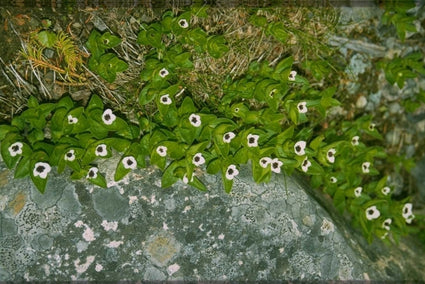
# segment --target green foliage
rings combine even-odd
[[[113,151],[122,155],[115,169],[114,180],[119,181],[134,169],[146,167],[146,160],[163,172],[161,183],[164,188],[181,181],[203,191],[207,189],[201,177],[203,172],[221,175],[224,191],[230,192],[242,164],[250,164],[254,181],[258,183],[268,182],[274,174],[300,172],[308,176],[313,187],[319,188],[332,197],[335,207],[343,213],[348,212],[352,217],[353,223],[362,229],[367,239],[372,241],[373,235],[384,239],[390,231],[395,239],[407,232],[406,223],[411,223],[414,217],[407,200],[396,200],[391,197],[391,188],[387,186],[387,177],[381,175],[374,165],[379,160],[387,157],[385,150],[378,146],[366,146],[367,140],[378,144],[383,137],[373,123],[371,116],[362,116],[352,121],[344,121],[338,126],[320,130],[329,109],[340,104],[336,96],[340,90],[336,85],[309,84],[311,79],[320,80],[329,74],[322,62],[313,60],[294,66],[293,56],[286,56],[272,63],[262,60],[254,60],[243,75],[233,79],[229,77],[221,86],[223,94],[218,104],[213,102],[199,103],[188,90],[181,78],[194,68],[194,56],[209,56],[219,59],[227,54],[229,47],[224,35],[210,34],[198,27],[191,25],[193,17],[207,14],[205,8],[189,10],[177,16],[170,11],[165,13],[159,22],[143,23],[137,41],[148,48],[140,78],[142,89],[138,95],[143,114],[138,117],[139,124],[132,124],[106,107],[97,95],[93,95],[85,107],[76,104],[68,96],[55,103],[39,103],[32,97],[28,102],[28,108],[12,120],[11,125],[0,125],[1,154],[7,166],[15,169],[15,178],[29,175],[40,192],[44,192],[51,167],[56,167],[59,173],[69,167],[72,179],[85,178],[96,186],[107,187],[107,181],[97,167],[98,160],[112,157]],[[109,50],[121,43],[120,39],[108,33],[93,31],[87,43],[92,55],[89,61],[89,68],[97,72],[108,81],[113,82],[117,73],[126,69],[128,65]],[[284,43],[289,35],[286,27],[278,22],[269,22],[261,16],[251,16],[250,22],[262,28],[267,35]],[[404,64],[422,73],[417,55],[411,55]],[[410,161],[399,161],[405,168],[411,167]]]
[[[88,40],[86,44],[87,48],[90,50],[91,54],[88,64],[89,69],[94,72],[100,75],[102,78],[111,83],[115,81],[117,73],[125,71],[128,67],[128,63],[118,58],[115,53],[109,52],[108,51],[113,48],[117,46],[121,43],[121,39],[118,37],[107,32],[100,34],[97,30],[93,30],[90,35]]]

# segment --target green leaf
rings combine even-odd
[[[273,23],[270,23],[267,27],[267,32],[273,36],[276,39],[285,44],[287,43],[288,34],[286,31],[284,26],[282,22],[277,22]]]
[[[12,126],[11,126],[4,124],[5,125],[0,125],[0,141],[1,141],[6,138],[9,134],[10,133],[18,132],[19,131],[16,127]]]
[[[34,96],[30,96],[30,98],[28,100],[27,104],[29,108],[36,108],[40,105],[39,104],[37,100]]]
[[[185,114],[189,114],[194,113],[198,111],[194,104],[192,99],[189,97],[185,97],[179,109],[178,108],[178,113],[180,117],[184,115]]]
[[[227,46],[225,38],[221,36],[214,35],[209,37],[206,44],[207,46],[207,50],[210,55],[215,58],[219,58],[229,51],[229,47]]]
[[[22,178],[29,175],[30,173],[30,156],[24,156],[18,163],[15,169],[14,178]]]
[[[143,26],[142,27],[142,28],[146,28],[139,32],[137,39],[137,43],[141,44],[142,45],[147,45],[160,49],[163,47],[162,42],[162,38],[161,25],[158,23],[154,23],[147,27]]]
[[[12,169],[15,165],[17,161],[21,158],[21,156],[25,154],[24,151],[25,147],[27,147],[23,141],[22,137],[21,137],[17,134],[14,133],[6,137],[1,144],[1,154],[4,161],[6,165],[9,169]],[[12,147],[10,146],[16,142],[21,142],[23,146],[22,147],[22,152],[21,154],[17,154],[13,157],[9,151],[9,147]]]
[[[212,159],[208,164],[207,169],[207,173],[210,174],[216,174],[220,171],[221,167],[221,160],[218,158],[214,158],[216,159]]]
[[[86,111],[89,113],[94,110],[97,109],[103,110],[104,106],[102,101],[100,97],[98,95],[94,94],[91,97],[89,102],[86,108]]]
[[[165,188],[169,187],[179,180],[179,178],[175,176],[175,174],[174,172],[177,167],[181,166],[181,161],[172,161],[174,162],[170,163],[163,173],[161,181],[161,187]]]
[[[193,180],[188,183],[190,185],[196,188],[201,191],[207,191],[207,188],[204,183],[201,182],[197,177],[193,177]]]
[[[55,33],[48,31],[44,30],[46,31],[42,31],[37,34],[37,38],[41,45],[42,45],[45,47],[50,48],[54,46],[57,41],[57,36]]]
[[[97,177],[93,179],[94,178],[88,178],[88,181],[102,188],[107,188],[107,185],[105,177],[99,171],[97,174]]]
[[[249,22],[255,26],[261,27],[265,27],[267,24],[267,18],[265,16],[253,15],[249,18]]]
[[[121,39],[120,38],[116,36],[111,34],[110,32],[105,32],[107,33],[102,34],[98,40],[99,45],[104,49],[107,49],[112,48],[117,46],[121,43]]]
[[[87,48],[90,50],[92,57],[91,55],[90,61],[94,61],[93,60],[97,61],[98,58],[105,52],[105,48],[101,45],[100,39],[101,35],[97,30],[93,29],[89,36],[88,40],[86,43]],[[90,66],[90,62],[89,63],[89,68],[92,70]]]
[[[342,214],[345,210],[346,206],[346,202],[345,199],[346,199],[345,195],[345,191],[342,189],[337,189],[333,197],[333,202],[337,210]]]

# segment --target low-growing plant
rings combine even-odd
[[[15,178],[29,176],[40,191],[44,193],[49,173],[54,166],[61,173],[68,167],[72,170],[71,179],[85,178],[102,187],[106,187],[106,179],[97,167],[97,160],[111,157],[113,149],[122,156],[116,167],[114,179],[118,181],[131,171],[146,166],[146,159],[163,171],[161,182],[163,188],[180,181],[202,190],[207,190],[198,171],[221,175],[225,191],[229,194],[242,164],[250,164],[254,181],[258,183],[269,182],[273,174],[300,172],[310,178],[313,187],[320,188],[332,197],[335,207],[341,211],[350,213],[353,223],[360,227],[369,241],[375,236],[387,240],[390,232],[394,240],[408,231],[406,224],[412,223],[415,217],[408,199],[395,200],[386,177],[381,175],[374,165],[377,160],[386,157],[385,149],[378,146],[367,146],[367,141],[380,141],[382,137],[370,116],[363,116],[322,130],[321,125],[325,120],[329,109],[340,104],[335,95],[340,91],[337,86],[323,88],[310,84],[303,70],[312,66],[294,65],[294,58],[289,55],[271,63],[265,60],[251,62],[247,71],[237,78],[228,77],[222,84],[222,95],[219,101],[199,101],[189,92],[182,78],[194,67],[194,58],[203,54],[216,58],[225,56],[229,49],[222,35],[209,34],[191,22],[194,13],[200,14],[202,10],[191,10],[177,16],[167,11],[161,21],[142,25],[137,43],[150,46],[140,77],[143,87],[138,96],[142,111],[138,116],[138,123],[130,123],[109,108],[105,108],[101,99],[94,94],[86,106],[80,106],[67,96],[56,103],[39,103],[32,97],[28,102],[28,109],[12,120],[11,125],[0,125],[1,154],[7,166],[15,169]],[[88,44],[95,62],[93,66],[98,66],[109,48],[119,43],[119,39],[109,34],[100,35],[96,30],[90,37]],[[270,35],[283,42],[288,33],[283,26],[261,17],[252,19]]]

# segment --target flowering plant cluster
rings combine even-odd
[[[395,239],[406,232],[406,225],[414,220],[412,205],[407,199],[399,201],[391,198],[392,191],[387,182],[374,167],[375,159],[385,157],[385,150],[378,146],[368,147],[364,142],[366,137],[382,138],[369,116],[364,116],[352,122],[342,123],[342,129],[316,130],[325,117],[329,108],[341,104],[333,96],[338,91],[336,87],[317,89],[303,75],[303,70],[294,68],[293,57],[289,56],[277,62],[253,61],[243,76],[223,82],[221,102],[201,105],[197,103],[180,78],[194,68],[193,59],[195,55],[206,53],[215,58],[223,57],[228,50],[225,38],[219,35],[210,35],[202,29],[191,25],[192,11],[175,16],[170,12],[164,13],[162,21],[143,25],[137,43],[150,46],[141,75],[142,89],[139,95],[139,102],[144,112],[139,115],[137,124],[129,123],[110,108],[105,108],[102,101],[97,95],[93,95],[86,107],[77,105],[67,96],[58,102],[39,104],[36,99],[30,97],[27,110],[12,120],[11,125],[0,125],[1,154],[7,166],[15,169],[15,178],[29,175],[40,192],[44,192],[50,171],[55,166],[60,174],[67,167],[72,169],[71,179],[84,179],[106,188],[105,176],[97,168],[97,160],[111,157],[113,149],[122,155],[117,165],[114,179],[118,181],[131,171],[146,166],[146,158],[164,172],[160,183],[167,188],[176,182],[181,181],[201,190],[207,190],[199,173],[221,174],[225,191],[230,192],[242,164],[251,164],[253,178],[257,183],[268,182],[273,174],[300,172],[311,177],[312,186],[321,188],[333,198],[336,208],[351,213],[353,222],[361,227],[369,241],[375,236],[386,239],[390,231]],[[268,32],[270,36],[284,41],[284,27],[258,16],[257,20]]]

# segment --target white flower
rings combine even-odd
[[[180,19],[178,22],[179,26],[182,28],[188,28],[189,25],[186,19]]]
[[[223,137],[223,142],[226,143],[230,143],[233,138],[236,137],[235,133],[231,132],[228,132],[224,134]]]
[[[386,186],[387,187],[382,188],[381,191],[384,195],[388,195],[390,193],[391,189],[390,188]]]
[[[190,183],[189,182],[188,177],[187,179],[187,174],[184,174],[183,179],[182,177],[182,181],[186,184]],[[190,181],[191,183],[193,180],[193,173]]]
[[[392,219],[389,218],[385,220],[384,221],[382,225],[382,229],[383,228],[389,231],[390,230],[390,226],[392,222]]]
[[[311,166],[311,162],[309,161],[307,157],[306,157],[303,162],[301,166],[303,171],[306,172],[307,172],[309,167]]]
[[[360,197],[362,192],[362,187],[358,187],[354,189],[354,194],[356,197]]]
[[[330,180],[331,183],[336,183],[337,182],[337,178],[333,177],[331,177]]]
[[[410,203],[406,203],[403,208],[402,211],[402,215],[404,219],[405,217],[406,223],[410,224],[414,218],[415,217],[412,212],[412,204]]]
[[[376,125],[373,123],[372,122],[369,126],[369,130],[372,131],[374,130]]]
[[[94,167],[93,167],[91,168],[90,168],[86,177],[88,179],[96,179],[97,177],[98,172],[98,168]]]
[[[258,143],[259,135],[252,134],[248,134],[247,139],[247,143],[249,147],[257,147],[258,145]]]
[[[189,120],[191,124],[195,127],[199,127],[201,124],[201,120],[200,116],[195,114],[191,114],[189,117]]]
[[[298,102],[297,108],[300,114],[301,113],[307,113],[308,109],[307,110],[306,102],[300,102],[299,104]]]
[[[107,155],[108,153],[107,154],[107,149],[105,144],[100,144],[96,147],[95,154],[96,156],[100,156],[103,157]]]
[[[76,150],[73,149],[69,150],[66,154],[65,152],[64,159],[64,160],[69,161],[71,162],[75,160],[75,151]]]
[[[370,172],[369,168],[370,166],[370,162],[364,162],[362,165],[362,169],[363,173],[368,173]]]
[[[233,180],[233,178],[239,174],[239,172],[236,167],[236,166],[232,164],[233,165],[229,165],[226,171],[226,174],[225,175],[228,180]]]
[[[365,212],[366,214],[366,218],[369,220],[377,219],[380,215],[380,211],[378,210],[376,206],[371,206],[367,208]]]
[[[167,153],[167,147],[165,146],[158,146],[156,150],[156,151],[161,157],[165,157]]]
[[[266,168],[272,161],[272,159],[268,157],[262,157],[259,161],[259,163],[262,168]]]
[[[167,69],[163,68],[159,71],[159,75],[163,78],[166,77],[169,73]]]
[[[48,176],[47,175],[51,170],[51,168],[49,164],[44,162],[37,162],[34,167],[33,172],[33,176],[35,177],[39,176],[40,178],[44,179]]]
[[[297,73],[296,71],[292,70],[289,75],[288,78],[289,81],[295,81],[295,80]]]
[[[351,143],[354,147],[355,146],[359,145],[359,136],[354,136],[355,137],[352,137]]]
[[[133,156],[127,156],[122,159],[122,162],[125,169],[133,169],[133,170],[137,168],[137,162]]]
[[[271,163],[271,170],[276,173],[280,173],[281,171],[281,167],[283,164],[283,162],[279,160],[277,159],[279,158],[273,158],[275,159],[271,160],[270,165]]]
[[[169,105],[173,102],[172,101],[169,96],[169,94],[166,94],[160,97],[160,103],[165,105]]]
[[[16,142],[9,146],[8,150],[10,154],[10,156],[15,157],[17,155],[21,155],[22,153],[23,143],[20,142]]]
[[[304,155],[305,153],[306,142],[304,141],[299,141],[295,143],[294,148],[295,153],[300,156]]]
[[[196,154],[195,154],[192,160],[192,162],[195,166],[199,166],[205,163],[205,160],[203,156],[202,157],[202,153],[198,153]]]
[[[334,163],[335,159],[335,156],[336,150],[334,148],[330,149],[327,153],[327,157],[326,155],[327,160],[331,163]]]
[[[110,125],[115,121],[116,117],[113,113],[111,109],[106,109],[103,113],[102,118],[103,122],[107,125]]]
[[[78,118],[71,116],[73,115],[68,115],[68,124],[76,124],[78,122]]]

